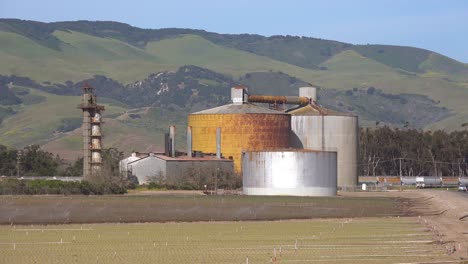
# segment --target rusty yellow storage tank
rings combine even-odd
[[[190,114],[188,118],[188,124],[192,130],[192,147],[193,151],[200,151],[206,153],[216,153],[216,129],[221,127],[221,152],[223,157],[233,159],[235,172],[240,174],[242,170],[242,151],[258,151],[268,149],[280,149],[289,148],[291,126],[290,122],[291,118],[289,114],[260,107],[246,102],[245,90],[241,87],[234,87],[231,92],[232,104],[222,106]]]

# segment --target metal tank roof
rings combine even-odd
[[[332,116],[348,116],[352,117],[356,116],[356,115],[349,113],[344,113],[317,106],[314,106],[310,104],[307,105],[302,107],[292,109],[287,111],[287,113],[292,115],[295,116],[317,116],[321,115]]]
[[[193,113],[192,114],[192,115],[203,114],[274,114],[283,115],[288,114],[283,112],[269,109],[252,104],[246,103],[242,103],[244,104],[229,104],[209,109]]]

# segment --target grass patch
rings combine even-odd
[[[246,263],[246,258],[251,263],[269,263],[273,261],[281,263],[417,263],[422,263],[454,259],[445,255],[442,246],[429,243],[432,239],[430,233],[426,232],[416,220],[411,218],[374,218],[366,219],[314,220],[273,222],[173,223],[151,224],[120,224],[24,226],[1,226],[0,232],[2,259],[5,263],[97,263],[191,263]]]
[[[61,124],[58,126],[56,131],[59,132],[68,132],[76,129],[80,127],[81,127],[83,120],[82,122],[82,118],[76,117],[71,117],[69,118],[65,118],[61,119]]]

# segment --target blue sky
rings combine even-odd
[[[118,21],[144,28],[155,28],[176,27],[202,29],[220,33],[254,33],[264,35],[297,35],[328,39],[357,44],[388,44],[420,47],[438,52],[463,62],[468,63],[468,1],[446,0],[358,0],[340,1],[336,0],[318,1],[294,0],[286,1],[264,0],[233,0],[229,1],[215,0],[179,1],[135,0],[131,1],[83,0],[74,1],[60,0],[0,0],[0,18],[16,18],[49,22],[55,21],[96,20]]]

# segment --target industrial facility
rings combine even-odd
[[[246,87],[237,86],[230,89],[232,103],[214,108],[193,113],[188,116],[187,139],[187,152],[177,152],[175,148],[175,127],[171,126],[165,140],[165,153],[135,153],[120,162],[121,171],[126,175],[134,175],[141,185],[147,183],[151,177],[159,176],[170,182],[179,177],[193,177],[198,173],[216,174],[218,170],[230,171],[243,179],[243,194],[250,195],[335,196],[339,187],[356,186],[358,182],[357,170],[358,132],[358,117],[348,114],[335,112],[321,107],[317,104],[316,87],[301,87],[298,96],[249,95]]]
[[[97,104],[96,98],[93,87],[86,83],[82,88],[84,93],[83,94],[82,101],[78,108],[82,109],[83,115],[82,133],[83,143],[83,178],[88,180],[100,172],[102,165],[102,157],[101,153],[102,149],[102,141],[101,126],[103,122],[101,113],[105,110],[104,106]]]
[[[218,159],[215,157],[192,157],[188,156],[172,157],[163,154],[149,153],[132,153],[132,156],[126,159],[121,161],[120,167],[125,166],[125,176],[134,175],[138,180],[139,184],[147,184],[152,181],[157,182],[163,182],[168,185],[175,186],[178,178],[197,177],[201,177],[201,174],[208,174],[213,177],[217,177],[219,173],[232,173],[233,169],[232,160],[222,159]]]
[[[193,150],[205,153],[212,153],[216,152],[216,132],[218,128],[221,130],[221,147],[223,155],[234,161],[235,172],[241,175],[242,171],[242,152],[249,151],[259,151],[267,149],[284,149],[290,147],[290,141],[289,136],[291,128],[291,117],[288,113],[273,110],[262,107],[246,102],[248,100],[245,88],[240,86],[231,88],[231,98],[233,103],[226,105],[190,114],[188,117],[188,125],[192,130],[192,142]]]
[[[358,117],[350,114],[333,111],[320,107],[315,102],[301,107],[287,111],[291,116],[292,133],[291,136],[291,147],[296,148],[312,149],[324,151],[336,151],[338,154],[337,160],[338,166],[337,170],[338,178],[337,186],[356,186],[358,179],[357,170],[359,125],[358,124]],[[316,102],[315,92],[309,88],[300,88],[300,96],[311,96],[312,100]]]

